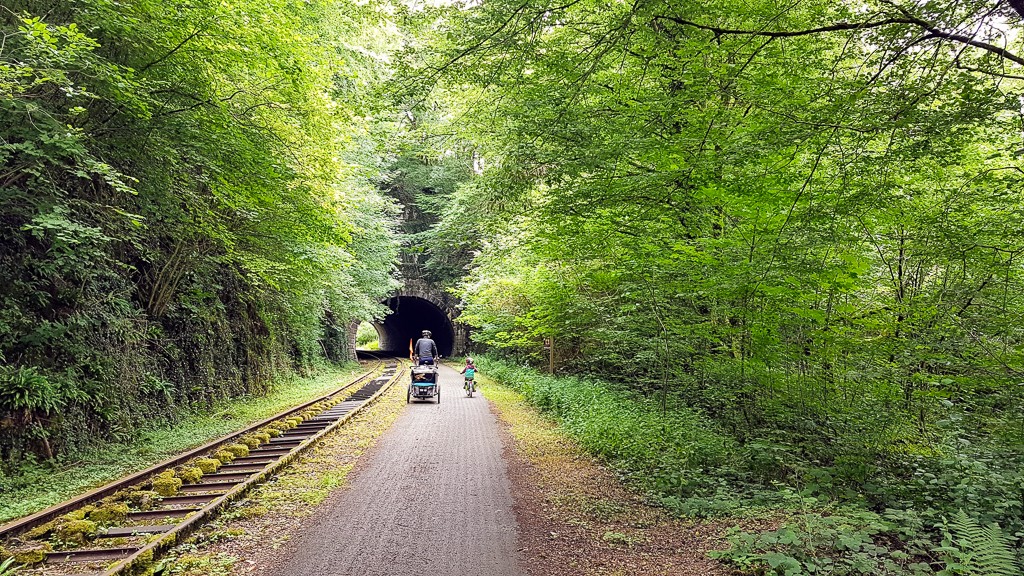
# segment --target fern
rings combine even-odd
[[[946,540],[941,551],[945,553],[947,566],[942,574],[961,574],[973,576],[1018,576],[1023,572],[1016,561],[1012,540],[994,523],[984,527],[976,520],[960,510],[947,522],[945,534]]]

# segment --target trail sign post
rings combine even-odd
[[[555,351],[554,340],[553,336],[544,339],[544,343],[543,347],[549,354],[549,373],[554,374],[554,367]]]

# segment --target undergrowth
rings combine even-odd
[[[1022,573],[1020,545],[1024,534],[1024,486],[1011,458],[1002,462],[990,446],[969,442],[958,429],[936,445],[932,455],[919,454],[879,464],[880,468],[859,483],[844,475],[841,468],[802,459],[799,446],[780,439],[748,438],[741,441],[717,426],[713,418],[687,406],[684,399],[670,399],[665,403],[592,378],[548,376],[526,367],[493,358],[478,358],[482,372],[522,393],[532,405],[555,417],[569,436],[616,470],[631,485],[682,517],[737,516],[783,518],[777,529],[758,532],[734,528],[728,536],[731,547],[714,555],[748,574],[921,575],[997,575]]]
[[[26,515],[61,501],[85,490],[147,467],[183,451],[239,429],[336,388],[341,382],[362,370],[359,365],[352,363],[338,367],[326,368],[317,376],[306,378],[296,377],[278,380],[267,395],[243,397],[219,402],[209,409],[180,414],[175,422],[158,424],[145,429],[130,443],[107,444],[82,450],[75,457],[49,462],[26,461],[15,467],[0,468],[0,522]]]

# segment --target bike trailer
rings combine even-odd
[[[411,367],[411,380],[407,394],[407,402],[414,398],[417,399],[425,399],[436,398],[440,403],[440,389],[438,383],[438,369],[434,366],[423,365]]]

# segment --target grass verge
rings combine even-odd
[[[610,466],[631,486],[679,518],[716,518],[737,525],[725,534],[726,547],[710,554],[742,573],[828,576],[866,575],[913,576],[962,574],[1023,575],[1020,544],[1024,531],[970,517],[964,507],[957,511],[895,499],[896,506],[872,505],[866,496],[870,489],[877,498],[896,488],[865,483],[859,491],[841,499],[820,487],[833,481],[826,468],[812,466],[782,474],[794,462],[772,442],[734,438],[682,402],[673,402],[663,410],[658,403],[607,382],[577,377],[555,377],[493,358],[477,359],[487,374],[508,385],[519,401],[537,408],[582,449]],[[972,467],[956,473],[959,482],[949,488],[973,495],[965,501],[976,510],[984,505],[983,481],[990,477],[987,461],[966,462]],[[538,458],[530,452],[545,445],[535,437],[522,450],[538,470],[535,482],[544,487],[547,455]],[[944,483],[942,478],[927,472],[922,459],[917,488],[924,492]],[[636,542],[629,531],[611,530],[604,535],[611,542]],[[1024,500],[1011,498],[1004,502],[1008,512]],[[512,420],[513,436],[520,440],[534,434],[528,430],[517,434]],[[570,519],[583,504],[560,511]],[[560,494],[548,497],[556,509]],[[587,484],[586,477],[571,483]],[[550,473],[561,474],[557,465]],[[546,512],[542,506],[534,515]]]
[[[482,389],[501,421],[506,435],[506,452],[523,556],[529,573],[551,576],[643,575],[648,576],[720,575],[728,572],[723,566],[709,559],[706,554],[711,548],[724,546],[725,522],[683,520],[674,517],[661,508],[646,504],[643,496],[625,488],[614,473],[603,466],[555,420],[539,412],[523,394],[486,376],[480,376]]]
[[[175,424],[156,426],[142,431],[136,440],[125,444],[109,444],[80,456],[77,461],[60,465],[40,464],[23,466],[14,474],[0,475],[0,523],[33,513],[93,488],[150,466],[181,452],[237,430],[289,408],[303,403],[328,392],[365,369],[359,365],[352,363],[327,369],[314,377],[284,379],[265,396],[237,398],[219,403],[208,410],[184,415]]]

